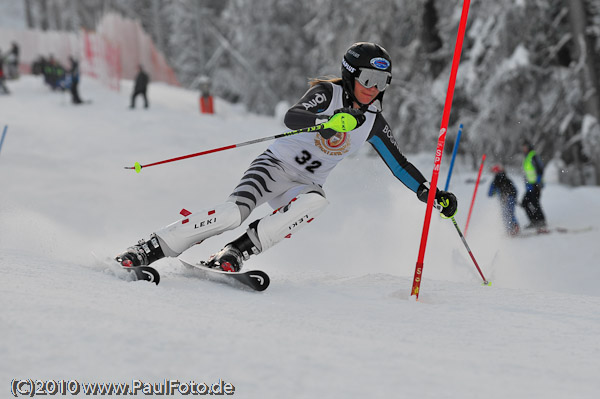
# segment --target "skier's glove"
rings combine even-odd
[[[457,200],[455,195],[449,192],[441,191],[436,189],[436,194],[433,205],[441,214],[442,218],[450,218],[454,216],[457,212]],[[422,202],[427,203],[429,192],[429,183],[427,182],[420,185],[417,191],[417,196]]]
[[[352,116],[356,120],[356,124],[355,128],[359,127],[365,122],[366,118],[363,112],[359,109],[349,107],[346,107],[335,110],[333,116],[329,118],[331,120],[336,117],[348,117],[342,114],[348,114]]]
[[[450,218],[454,217],[457,212],[457,200],[455,195],[449,192],[437,190],[436,197],[434,203],[434,207],[439,210],[443,218]]]
[[[329,139],[337,133],[340,132],[347,132],[355,129],[361,126],[366,120],[365,114],[358,109],[346,107],[335,110],[333,115],[327,119],[330,124],[330,128],[321,130],[319,132],[325,139]]]

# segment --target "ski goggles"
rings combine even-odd
[[[392,75],[388,72],[372,69],[364,68],[360,68],[356,79],[360,84],[366,88],[371,88],[376,86],[379,91],[384,91],[388,86],[391,81]]]

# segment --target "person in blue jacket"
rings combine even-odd
[[[517,201],[517,191],[515,186],[511,179],[506,174],[504,168],[500,165],[495,165],[490,169],[495,175],[489,189],[488,196],[490,197],[498,195],[501,204],[502,218],[507,234],[513,236],[518,234],[520,229],[518,222],[515,215],[515,208]]]
[[[530,221],[530,223],[524,227],[526,228],[546,229],[546,219],[540,203],[541,193],[544,186],[543,180],[544,164],[534,149],[532,143],[528,140],[523,140],[522,145],[522,150],[525,157],[523,161],[523,168],[525,176],[525,181],[526,191],[521,203]]]
[[[224,203],[194,212],[183,211],[183,218],[154,232],[148,241],[141,241],[115,259],[124,266],[146,265],[165,256],[177,256],[193,245],[222,232],[238,227],[261,204],[268,203],[275,211],[250,223],[245,233],[235,240],[229,243],[209,260],[208,266],[236,272],[250,256],[260,254],[312,222],[329,204],[323,187],[329,174],[343,159],[359,150],[365,142],[370,143],[396,178],[415,194],[419,200],[426,203],[429,191],[429,183],[417,168],[401,153],[400,146],[381,112],[383,96],[391,81],[392,61],[386,50],[376,43],[359,42],[352,45],[341,60],[342,78],[313,79],[307,92],[285,115],[284,122],[288,128],[295,130],[316,125],[332,119],[355,120],[356,126],[352,131],[342,132],[329,129],[279,138],[253,161]],[[435,205],[444,218],[455,216],[457,209],[457,200],[453,193],[436,190]]]

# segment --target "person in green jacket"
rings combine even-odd
[[[525,194],[521,202],[522,207],[524,208],[530,222],[525,228],[531,228],[544,229],[546,226],[546,219],[540,203],[541,191],[544,185],[543,180],[544,165],[542,161],[535,151],[531,142],[525,139],[522,143],[522,149],[525,156],[523,163],[523,167],[525,175],[525,181],[526,189]]]

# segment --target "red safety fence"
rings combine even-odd
[[[137,73],[138,69],[138,65],[142,65],[149,74],[153,81],[159,81],[174,85],[179,85],[173,70],[167,63],[163,55],[158,51],[149,35],[144,31],[139,23],[122,17],[116,14],[107,14],[100,22],[96,29],[97,34],[110,43],[114,43],[118,51],[120,70],[124,79],[133,79]]]
[[[68,69],[70,55],[79,60],[82,73],[97,79],[112,89],[119,90],[121,79],[134,79],[137,73],[138,65],[142,65],[152,80],[180,86],[173,71],[162,54],[158,51],[149,35],[144,31],[139,23],[114,14],[106,14],[97,26],[95,32],[82,30],[78,33],[61,31],[20,30],[0,28],[0,48],[4,57],[10,49],[12,42],[16,42],[20,47],[19,67],[20,73],[30,73],[32,64],[42,56],[47,59],[51,55]]]

